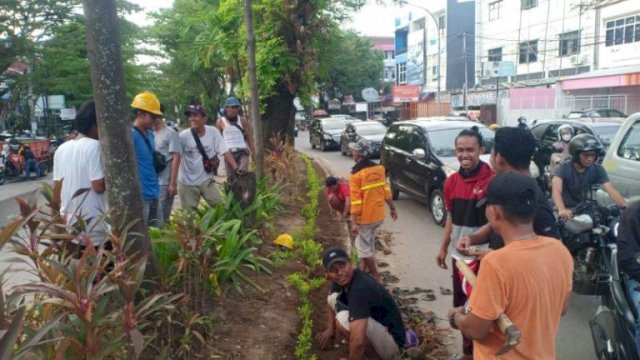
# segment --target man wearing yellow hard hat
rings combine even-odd
[[[161,121],[162,117],[160,102],[157,96],[150,92],[143,92],[136,95],[131,104],[132,109],[134,116],[132,131],[137,166],[138,178],[143,200],[143,217],[148,225],[159,226],[158,219],[158,211],[159,185],[157,173],[162,171],[166,165],[155,151],[155,138],[152,130],[154,126],[155,121]]]

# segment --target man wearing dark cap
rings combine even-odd
[[[568,308],[572,283],[573,260],[564,245],[555,239],[536,235],[533,228],[533,221],[538,203],[536,198],[537,184],[531,177],[513,172],[506,172],[496,176],[489,185],[484,202],[486,215],[492,229],[502,236],[505,246],[486,255],[482,262],[475,287],[472,292],[467,309],[460,307],[449,310],[449,319],[452,327],[460,329],[463,334],[474,341],[474,359],[495,359],[495,354],[504,344],[504,337],[494,321],[504,312],[521,331],[522,335],[521,343],[509,351],[509,357],[516,359],[555,359],[555,339],[561,317]]]
[[[228,97],[225,103],[224,115],[217,120],[216,125],[223,137],[227,146],[239,168],[246,172],[248,169],[250,155],[255,152],[254,143],[249,122],[245,118],[240,116],[239,112],[241,105],[236,97]],[[225,161],[227,175],[231,181],[236,176],[230,163]]]
[[[496,130],[490,161],[493,168],[497,174],[508,172],[516,172],[531,177],[529,165],[536,148],[536,141],[530,131],[514,127],[504,127]],[[533,222],[534,231],[538,235],[560,239],[558,227],[551,203],[545,198],[541,191],[536,193],[538,207]],[[487,223],[471,234],[463,236],[458,239],[457,250],[465,254],[469,252],[469,247],[489,243],[489,249],[482,250],[482,254],[504,246],[504,242],[500,236],[491,230],[491,226]]]
[[[388,291],[368,274],[353,267],[347,253],[339,247],[334,247],[326,250],[323,254],[323,265],[325,269],[327,279],[332,282],[330,294],[328,298],[327,323],[327,329],[316,337],[321,348],[325,348],[338,332],[349,340],[349,360],[365,359],[365,350],[368,346],[373,349],[379,357],[385,360],[390,359],[399,354],[405,343],[405,331],[400,311]]]
[[[192,128],[183,130],[180,134],[181,151],[182,155],[178,176],[178,194],[183,209],[193,209],[197,207],[200,199],[204,198],[209,205],[214,205],[222,201],[215,179],[217,164],[219,156],[223,156],[231,165],[232,171],[241,173],[232,155],[228,150],[220,133],[216,127],[206,125],[207,113],[201,105],[189,105],[185,112]]]

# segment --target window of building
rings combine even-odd
[[[566,56],[580,53],[580,31],[574,31],[561,34],[560,33],[559,56]]]
[[[536,0],[521,0],[521,6],[523,10],[525,10],[533,8],[538,6],[538,1]]]
[[[438,69],[439,70],[437,65],[432,67],[432,76],[433,78],[437,78],[438,76],[438,71],[439,73]]]
[[[617,45],[635,42],[640,42],[640,15],[634,15],[623,18],[615,19],[606,22],[606,41],[605,43],[607,47]]]
[[[499,19],[500,17],[500,9],[502,5],[502,0],[500,0],[489,3],[489,21],[493,21]]]
[[[523,64],[524,63],[529,63],[536,62],[537,60],[538,44],[538,40],[523,42],[519,44],[519,63]]]
[[[502,48],[496,48],[492,49],[489,49],[488,52],[488,61],[502,61]]]
[[[446,27],[446,19],[445,15],[440,15],[438,19],[438,25],[440,30],[444,30]]]
[[[393,60],[394,58],[394,51],[386,51],[385,54],[385,59],[388,60]]]
[[[398,83],[401,84],[405,84],[406,82],[406,63],[402,63],[398,64],[398,72],[397,70],[398,76]]]

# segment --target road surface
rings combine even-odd
[[[400,279],[399,287],[411,289],[417,287],[434,290],[437,300],[429,302],[419,299],[419,305],[424,310],[431,310],[438,316],[444,318],[452,304],[452,297],[440,295],[440,287],[451,288],[450,270],[445,271],[437,267],[435,259],[438,252],[443,232],[442,228],[435,225],[425,204],[415,200],[402,193],[396,203],[398,210],[398,222],[392,222],[389,217],[382,228],[394,233],[393,254],[386,256],[378,253],[378,258],[390,264],[389,270]],[[573,295],[570,310],[562,319],[557,341],[557,359],[582,360],[595,359],[588,321],[594,313],[598,303],[597,297]],[[331,151],[323,152],[317,149],[311,150],[308,139],[308,132],[301,131],[296,139],[296,149],[313,157],[323,159],[333,170],[336,175],[348,179],[350,169],[354,163],[350,157],[341,155],[339,151]],[[450,349],[454,353],[462,352],[458,333],[454,332],[456,336]],[[442,321],[442,327],[448,327],[448,322]]]

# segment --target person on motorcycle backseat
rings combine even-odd
[[[518,125],[517,127],[523,129],[528,130],[529,128],[527,124],[527,120],[525,116],[521,116],[517,119]]]
[[[0,164],[5,164],[9,156],[10,151],[9,146],[8,144],[4,144],[0,153]]]
[[[549,169],[549,174],[554,174],[559,164],[569,157],[569,143],[573,136],[573,128],[570,124],[565,124],[560,126],[557,130],[558,140],[552,144],[552,145],[555,150],[555,152],[551,154],[550,158]]]
[[[559,151],[559,155],[561,155],[563,160],[569,156],[569,143],[573,136],[573,129],[571,125],[567,124],[562,124],[557,130],[558,140],[552,144],[555,149]]]
[[[603,166],[597,163],[597,159],[605,152],[601,143],[592,134],[582,134],[574,137],[569,144],[569,151],[572,161],[567,161],[558,166],[552,179],[552,200],[558,211],[559,217],[566,220],[573,217],[572,208],[588,199],[593,185],[601,185],[613,201],[622,208],[626,207],[626,202],[611,182]]]
[[[640,200],[633,203],[622,213],[618,227],[619,231],[617,239],[619,269],[630,277],[627,283],[628,293],[636,309],[636,314],[640,313],[640,263],[638,259],[640,256]],[[635,329],[636,350],[640,351],[640,318],[636,318]]]

